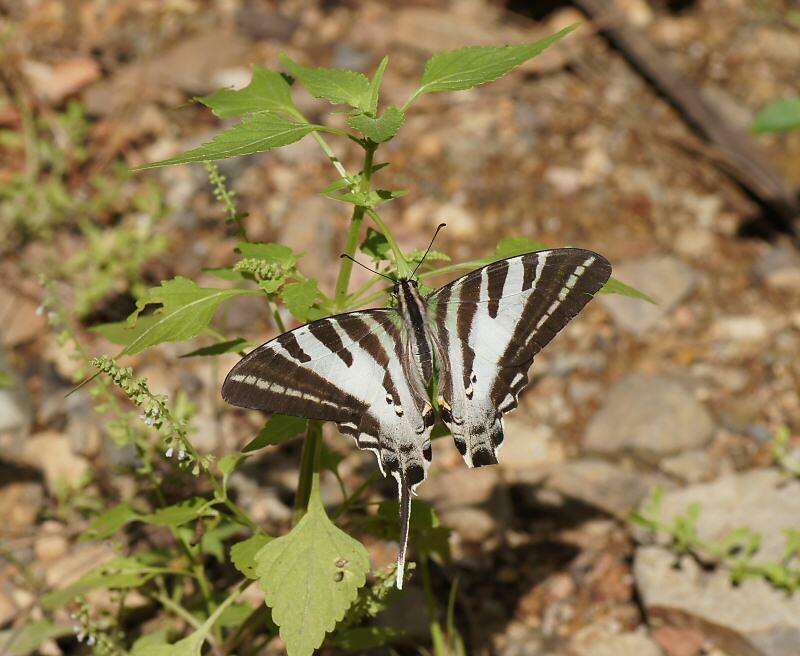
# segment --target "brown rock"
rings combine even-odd
[[[44,495],[42,485],[36,482],[13,482],[0,487],[0,535],[5,534],[13,535],[32,528],[35,521],[42,507]]]
[[[74,489],[84,483],[89,474],[89,465],[86,460],[74,454],[71,448],[69,437],[54,431],[46,431],[37,434],[28,439],[23,446],[22,460],[27,464],[43,471],[47,487],[51,494],[56,494],[65,488]]]
[[[0,285],[0,339],[5,347],[13,347],[31,341],[46,332],[47,322],[45,316],[37,311],[38,303],[14,290]]]
[[[29,60],[23,63],[23,69],[29,80],[36,95],[46,102],[55,104],[74,94],[100,78],[101,72],[99,64],[93,59],[86,57],[74,57],[52,65]]]
[[[652,633],[654,640],[658,643],[668,656],[700,656],[706,641],[701,632],[688,628],[678,628],[670,626],[662,626],[655,629]]]

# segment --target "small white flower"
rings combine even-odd
[[[73,633],[77,634],[81,631],[82,627],[80,624],[76,624],[72,626]],[[73,614],[73,619],[77,618],[77,614]]]
[[[43,305],[39,305],[36,309],[36,314],[37,316],[41,316],[43,315],[45,310],[45,306]]]
[[[182,461],[183,460],[186,458],[186,451],[183,449],[181,449],[178,454],[178,460]]]
[[[87,644],[88,646],[92,646],[96,643],[96,639],[94,635],[90,635],[87,640]]]
[[[169,447],[166,451],[165,456],[168,458],[172,458],[174,451],[173,447]]]
[[[78,642],[83,642],[84,638],[85,640],[86,635],[83,631],[79,631],[81,632],[78,632],[77,637]]]

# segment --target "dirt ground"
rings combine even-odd
[[[37,311],[45,294],[36,274],[53,276],[65,308],[77,309],[94,284],[100,288],[77,328],[92,355],[114,348],[88,329],[96,323],[123,319],[133,308],[134,280],[150,284],[178,275],[213,283],[203,269],[231,265],[232,230],[225,231],[202,166],[184,166],[130,175],[114,171],[182,152],[216,133],[219,121],[190,99],[225,86],[246,84],[252,62],[275,68],[281,51],[308,65],[345,67],[372,72],[384,54],[391,56],[383,86],[387,103],[403,104],[432,52],[468,45],[532,41],[578,20],[584,25],[560,45],[496,83],[464,92],[424,96],[398,137],[383,148],[383,181],[410,191],[384,210],[404,249],[423,248],[437,223],[447,222],[438,247],[458,260],[487,255],[502,236],[525,236],[546,244],[585,246],[606,255],[620,279],[654,296],[658,307],[607,295],[594,302],[537,359],[531,384],[509,422],[500,466],[468,471],[449,440],[437,441],[431,478],[420,491],[452,529],[453,562],[435,570],[433,583],[443,599],[458,576],[456,618],[471,655],[780,655],[800,652],[800,626],[791,595],[777,594],[752,627],[727,616],[741,590],[731,586],[699,609],[658,597],[678,583],[641,574],[645,557],[662,548],[632,528],[626,518],[656,487],[702,499],[708,518],[726,514],[723,487],[756,469],[774,470],[771,440],[781,428],[800,436],[800,254],[785,236],[763,230],[763,210],[717,166],[713,152],[575,7],[560,2],[416,1],[411,2],[204,0],[0,2],[3,33],[0,175],[10,192],[0,194],[3,241],[0,268],[0,363],[15,381],[0,399],[0,628],[11,629],[37,610],[37,594],[62,584],[97,556],[78,538],[87,526],[52,482],[62,472],[75,487],[72,504],[124,497],[131,483],[115,472],[127,456],[105,437],[106,427],[84,391],[65,398],[77,366]],[[800,89],[800,15],[794,2],[617,0],[616,8],[735,128],[747,130],[759,109]],[[347,209],[316,193],[336,177],[315,143],[309,138],[286,149],[220,163],[236,190],[253,240],[278,241],[308,253],[302,268],[332,292],[348,220]],[[260,427],[259,417],[224,407],[217,390],[235,355],[216,361],[178,360],[186,345],[165,345],[129,359],[164,394],[185,390],[198,406],[196,442],[201,452],[223,454],[242,447]],[[269,530],[286,530],[301,445],[295,440],[249,463],[234,482],[241,501]],[[102,241],[103,229],[144,226],[152,255],[142,259],[140,279],[116,265],[81,265],[80,254],[112,249],[114,263],[131,257],[132,240]],[[232,304],[221,315],[224,332],[260,342],[274,334],[266,309],[246,299]],[[416,653],[429,641],[418,582],[385,622],[403,624],[411,637],[399,653]],[[792,184],[800,187],[800,133],[756,138],[772,165]],[[80,149],[63,122],[40,138],[70,152],[64,162],[35,141],[30,120],[67,115],[70,102],[82,107]],[[349,483],[356,485],[373,471],[372,455],[361,453],[333,432],[328,443],[342,453]],[[769,494],[762,501],[786,526],[766,523],[761,530],[774,533],[798,521]],[[344,121],[302,93],[297,102],[313,121]],[[394,545],[371,544],[373,563],[391,562]],[[77,653],[77,642],[49,642],[42,654]],[[339,144],[339,157],[355,166],[356,147]],[[22,172],[31,172],[29,192],[9,185]],[[335,500],[339,487],[330,479],[323,490]],[[106,178],[115,192],[97,200]],[[102,229],[91,238],[85,221]]]

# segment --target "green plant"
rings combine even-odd
[[[677,516],[669,523],[662,519],[663,489],[657,488],[650,499],[643,505],[642,509],[631,516],[631,521],[652,533],[666,535],[671,541],[671,547],[679,554],[690,554],[706,562],[710,560],[727,568],[732,582],[736,584],[748,578],[762,578],[777,588],[792,592],[800,590],[800,567],[797,562],[800,551],[800,531],[791,529],[785,531],[786,546],[780,560],[776,562],[766,562],[757,558],[762,538],[760,534],[747,527],[735,529],[719,540],[711,541],[701,539],[697,528],[702,507],[697,503],[689,504],[685,513]]]
[[[753,132],[758,134],[784,132],[800,128],[800,97],[795,97],[774,102],[761,110],[755,119],[752,128]]]
[[[135,447],[139,462],[135,472],[140,485],[134,499],[93,516],[91,539],[121,538],[123,527],[142,523],[169,533],[172,547],[163,550],[124,546],[127,553],[41,601],[49,611],[100,587],[120,595],[117,615],[82,620],[115,649],[151,654],[199,655],[205,643],[213,654],[257,654],[265,642],[280,632],[291,656],[310,654],[327,639],[329,644],[354,651],[395,641],[403,635],[364,624],[393,599],[394,568],[371,573],[366,547],[335,524],[342,521],[351,533],[397,539],[397,502],[384,502],[376,513],[365,512],[361,501],[379,475],[375,474],[352,492],[345,489],[337,470],[339,460],[323,447],[321,422],[274,415],[255,438],[241,450],[218,459],[198,452],[191,440],[191,408],[186,399],[171,400],[152,392],[147,381],[117,361],[164,343],[204,338],[212,342],[186,355],[204,358],[247,348],[244,338],[222,334],[212,325],[219,305],[245,295],[268,304],[279,331],[285,330],[281,305],[299,322],[360,308],[385,297],[385,291],[376,290],[378,275],[354,291],[349,288],[353,262],[343,258],[333,294],[329,295],[301,270],[303,255],[277,243],[251,243],[234,197],[212,160],[266,151],[309,137],[315,139],[340,177],[321,191],[327,198],[353,206],[344,252],[351,257],[360,249],[384,275],[407,276],[423,257],[420,251],[404,253],[378,210],[406,191],[376,186],[377,176],[388,165],[375,159],[381,145],[396,136],[417,99],[424,94],[467,89],[499,78],[568,34],[572,27],[533,44],[500,48],[480,47],[437,54],[427,62],[420,84],[404,105],[379,110],[380,88],[389,59],[384,57],[371,79],[352,70],[308,68],[282,56],[288,76],[256,66],[251,83],[239,91],[222,90],[199,100],[219,117],[242,119],[208,143],[183,154],[142,168],[201,161],[206,166],[215,195],[240,237],[233,266],[211,270],[226,286],[205,288],[181,276],[139,292],[135,312],[125,321],[98,326],[95,330],[122,348],[116,356],[89,357],[79,344],[55,292],[46,303],[62,341],[72,343],[76,357],[101,375],[90,383],[100,411],[110,414],[109,433],[117,443]],[[281,443],[303,432],[304,438],[292,531],[280,537],[267,535],[228,494],[228,478],[248,457],[267,446]],[[412,518],[412,540],[429,603],[433,647],[436,654],[462,654],[465,650],[454,621],[457,586],[453,583],[443,624],[430,581],[430,565],[448,560],[447,533],[432,509],[416,502]],[[451,258],[435,251],[420,268],[422,281],[537,249],[541,245],[524,238],[506,238],[486,258],[434,268]],[[310,123],[291,100],[291,80],[303,85],[314,97],[349,107],[346,129]],[[126,597],[134,588],[161,611],[159,631],[135,640],[118,632],[125,621]],[[363,161],[355,171],[338,159],[325,134],[352,140],[363,149]],[[320,496],[320,471],[329,469],[343,485],[344,502],[327,511]],[[236,602],[244,589],[255,584],[263,589],[267,603],[254,609]],[[177,478],[191,494],[171,503],[164,492],[165,482]],[[613,279],[604,291],[646,298],[635,290]],[[112,390],[117,389],[137,410],[127,409]]]

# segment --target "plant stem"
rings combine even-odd
[[[300,471],[293,518],[293,524],[297,524],[308,511],[314,479],[319,477],[319,462],[322,444],[322,422],[315,420],[309,422],[301,458]]]
[[[368,208],[367,212],[372,219],[377,225],[389,244],[394,256],[398,275],[402,278],[408,278],[411,274],[411,270],[397,243],[387,225],[376,211],[372,208]]]

